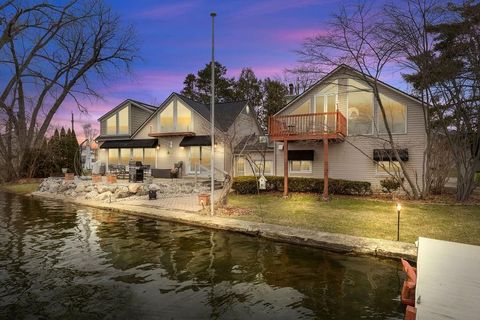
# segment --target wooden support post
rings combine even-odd
[[[329,176],[328,169],[328,139],[326,138],[323,139],[324,155],[324,159],[323,163],[324,171],[324,185],[323,196],[323,200],[328,200],[329,198],[328,185],[328,174]]]
[[[288,197],[288,140],[284,140],[283,146],[284,156],[284,198]]]

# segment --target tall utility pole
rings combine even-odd
[[[214,196],[214,187],[215,183],[214,179],[215,169],[215,140],[214,136],[215,132],[215,128],[214,124],[215,118],[215,69],[214,46],[214,19],[217,13],[213,12],[209,15],[212,17],[212,50],[211,73],[211,105],[210,109],[211,117],[210,115],[211,127],[211,184],[210,207],[210,212],[213,217],[214,213],[214,205],[215,201]]]

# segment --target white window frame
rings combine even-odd
[[[290,160],[289,159],[288,164],[289,173],[313,173],[313,161],[311,160]],[[310,162],[310,170],[306,171],[308,170],[293,171],[292,168],[292,163],[293,161],[308,162]],[[301,167],[302,167],[301,163],[300,166]]]

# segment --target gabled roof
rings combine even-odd
[[[111,110],[105,114],[98,118],[98,122],[114,113],[120,109],[126,105],[124,104],[130,103],[135,106],[151,113],[153,113],[157,108],[155,106],[131,99],[126,99]]]
[[[337,67],[328,73],[312,85],[306,90],[302,93],[296,96],[296,97],[286,104],[286,106],[279,110],[275,115],[279,114],[292,105],[297,101],[309,93],[315,88],[319,85],[325,81],[334,74],[338,72],[343,69],[357,74],[361,76],[366,76],[370,80],[374,81],[375,79],[371,77],[352,67],[345,64],[342,64]],[[423,103],[418,98],[395,87],[387,83],[377,79],[377,81],[380,85],[388,88],[418,103]]]
[[[266,142],[260,142],[260,138],[257,134],[252,134],[242,138],[237,144],[234,148],[234,153],[239,154],[245,152],[262,152],[273,151],[274,147],[273,143],[268,140],[267,136],[263,136],[267,139]]]
[[[247,101],[239,101],[241,102],[217,103],[215,105],[215,127],[220,130],[227,131],[241,112],[247,105]],[[132,135],[133,138],[156,114],[160,112],[166,107],[173,97],[177,97],[202,117],[209,122],[210,120],[210,106],[197,101],[195,101],[180,94],[174,92],[160,105]]]
[[[215,126],[223,131],[227,131],[234,122],[238,116],[247,105],[247,101],[239,101],[237,102],[215,103]],[[196,111],[203,117],[208,121],[210,121],[210,105],[195,101],[180,94],[175,93],[178,97]]]

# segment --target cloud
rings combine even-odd
[[[279,42],[286,43],[284,42],[292,43],[296,43],[301,44],[306,38],[315,36],[320,35],[327,35],[330,30],[323,28],[303,28],[301,29],[289,29],[271,30],[271,37],[275,42]]]
[[[148,9],[149,10],[144,10],[140,12],[135,15],[136,17],[145,18],[162,18],[176,16],[180,16],[185,14],[189,12],[198,6],[198,1],[186,1],[184,2],[179,2],[171,4],[166,4],[158,5]]]

